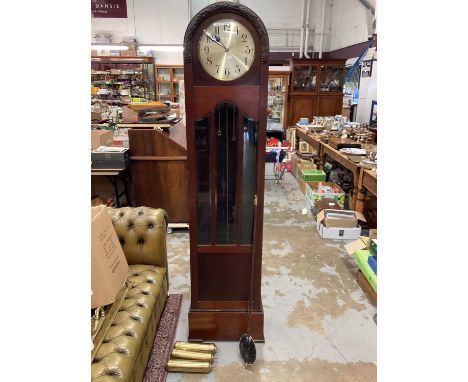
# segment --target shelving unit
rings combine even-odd
[[[156,65],[156,86],[157,100],[164,102],[164,101],[179,102],[179,81],[184,80],[184,70],[182,65]]]
[[[268,104],[267,125],[267,129],[272,130],[283,130],[288,126],[285,126],[287,111],[289,76],[289,72],[270,72],[268,80]]]
[[[92,102],[101,101],[114,105],[122,105],[129,104],[133,98],[140,98],[148,100],[155,100],[154,65],[154,58],[150,57],[130,57],[96,56],[91,58],[91,86]]]
[[[294,126],[301,117],[306,117],[312,120],[314,116],[333,116],[342,113],[344,76],[345,72],[345,60],[333,59],[324,60],[314,59],[298,59],[291,62],[292,71],[291,76],[291,83],[289,95],[289,111],[288,126]]]

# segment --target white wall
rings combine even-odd
[[[377,60],[373,61],[372,73],[371,77],[361,77],[360,83],[359,94],[359,100],[357,110],[356,118],[356,122],[363,123],[369,123],[370,117],[371,108],[372,100],[377,100]]]
[[[331,20],[329,27],[330,39],[326,49],[330,51],[338,49],[366,41],[368,37],[367,16],[368,11],[360,1],[356,0],[333,0]]]
[[[127,19],[115,19],[95,18],[91,20],[92,36],[99,32],[112,34],[114,43],[120,42],[122,37],[135,36],[140,44],[181,44],[190,16],[216,0],[127,0]],[[323,45],[324,52],[367,41],[367,9],[357,0],[326,0]],[[299,52],[301,0],[241,0],[241,2],[258,14],[265,24],[269,31],[271,51],[291,50]],[[319,46],[322,5],[322,0],[311,0],[310,7],[310,26],[309,51],[317,51]],[[159,52],[155,54],[157,63],[166,64],[182,64],[182,53],[165,53]]]
[[[122,37],[131,36],[135,36],[140,44],[182,44],[185,30],[189,20],[189,0],[127,0],[127,19],[97,18],[92,18],[91,23],[93,38],[97,32],[113,34],[113,42],[117,43],[121,41]],[[183,59],[182,53],[164,52],[157,52],[155,55],[155,60],[157,64],[183,64]]]

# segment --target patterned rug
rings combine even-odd
[[[182,298],[182,294],[172,294],[168,296],[157,330],[157,331],[151,352],[145,372],[143,382],[164,382],[167,376],[167,372],[165,368],[166,364],[169,359],[174,343],[178,320],[181,308]]]

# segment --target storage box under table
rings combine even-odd
[[[314,182],[325,181],[326,177],[326,173],[322,170],[316,169],[302,169],[301,171],[302,179],[306,182]]]
[[[322,238],[331,239],[345,239],[349,240],[356,239],[361,235],[361,228],[358,221],[365,221],[364,217],[361,213],[354,211],[350,211],[326,209],[317,214],[317,230]]]
[[[336,184],[332,182],[306,182],[305,192],[306,196],[314,206],[317,201],[327,198],[328,199],[333,199],[342,209],[344,206],[345,196],[345,192]],[[318,192],[317,188],[321,185],[324,186],[328,186],[332,188],[338,188],[338,192]],[[334,209],[334,207],[330,207],[329,209]]]

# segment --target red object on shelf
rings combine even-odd
[[[266,143],[267,147],[273,147],[278,146],[280,145],[280,141],[278,139],[274,138],[269,138]]]

